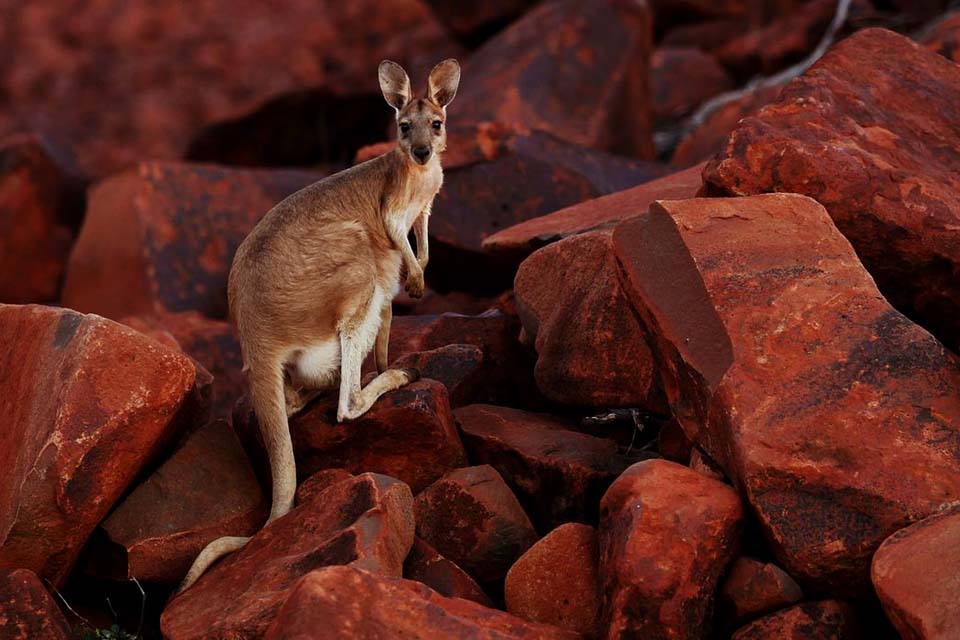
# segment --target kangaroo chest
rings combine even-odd
[[[418,217],[427,207],[441,188],[443,179],[442,169],[439,164],[433,164],[427,170],[417,172],[406,179],[388,203],[390,215],[402,229],[408,232]]]

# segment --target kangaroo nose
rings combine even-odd
[[[429,156],[431,151],[428,147],[422,146],[412,148],[412,152],[416,159],[422,163],[426,161]]]

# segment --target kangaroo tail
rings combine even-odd
[[[283,372],[280,361],[268,367],[251,367],[249,380],[252,401],[270,463],[272,478],[272,504],[268,524],[292,510],[296,486],[296,471],[292,443],[288,426],[285,406]],[[251,538],[233,536],[218,538],[207,545],[195,560],[177,591],[178,594],[191,586],[212,564],[225,555],[241,549]]]

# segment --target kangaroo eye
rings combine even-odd
[[[442,124],[443,123],[439,120],[434,120],[432,123],[433,129],[438,130],[441,128]]]
[[[409,132],[410,128],[410,124],[406,122],[402,122],[399,126],[401,132],[405,134]]]

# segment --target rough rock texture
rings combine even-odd
[[[537,249],[567,237],[612,226],[628,218],[645,212],[652,201],[660,199],[678,199],[694,197],[702,186],[701,172],[703,168],[703,164],[650,181],[634,187],[575,204],[566,208],[522,222],[498,232],[484,240],[483,248],[518,264]]]
[[[960,63],[960,11],[955,11],[945,16],[922,35],[918,41],[923,45],[956,63]]]
[[[779,640],[860,640],[864,637],[855,613],[851,606],[842,602],[831,600],[807,602],[762,618],[740,629],[733,635],[732,640],[769,640],[775,638]]]
[[[447,474],[418,495],[416,499],[417,535],[482,583],[503,578],[514,561],[538,539],[533,526],[514,495],[498,473],[489,464],[459,469]]]
[[[960,588],[960,507],[955,507],[945,512],[931,516],[894,534],[881,545],[874,557],[872,565],[872,580],[885,612],[904,638],[930,640],[960,637],[960,612],[957,595]]]
[[[332,485],[301,506],[262,529],[243,549],[228,556],[209,570],[189,589],[173,599],[160,617],[164,637],[170,640],[196,639],[262,638],[287,596],[300,578],[319,567],[347,564],[397,578],[401,575],[403,561],[412,545],[414,525],[411,492],[406,484],[385,476],[367,473]]]
[[[482,370],[484,359],[483,349],[475,345],[461,344],[451,344],[439,348],[426,351],[407,354],[391,363],[394,368],[413,368],[418,370],[423,378],[439,381],[447,388],[450,406],[456,407],[470,403],[471,398],[479,392],[477,381]]]
[[[866,29],[841,42],[806,73],[783,89],[777,101],[755,117],[744,119],[730,137],[722,153],[705,168],[704,177],[713,192],[740,196],[773,191],[803,193],[823,204],[890,302],[954,349],[960,348],[960,242],[956,242],[960,219],[960,93],[960,66],[894,33],[879,29]],[[864,68],[865,58],[874,61]]]
[[[675,149],[671,159],[671,165],[677,168],[687,167],[710,159],[723,149],[728,136],[737,126],[741,119],[755,114],[764,106],[776,99],[782,87],[777,86],[759,88],[746,94],[742,97],[725,104],[713,111],[700,122],[686,124],[695,126],[687,131]]]
[[[18,569],[11,571],[0,571],[0,636],[6,640],[68,640],[74,637],[73,631],[54,600],[35,573],[26,569]]]
[[[423,583],[443,596],[461,598],[489,607],[494,607],[493,602],[469,575],[454,563],[440,554],[420,538],[415,538],[414,544],[404,563],[403,578]]]
[[[731,566],[721,585],[717,598],[718,616],[726,626],[737,627],[755,618],[799,602],[803,596],[801,588],[788,574],[774,564],[761,562],[747,557],[739,557]]]
[[[430,11],[418,0],[367,0],[345,3],[328,0],[284,0],[267,4],[246,0],[203,0],[184,5],[137,0],[90,1],[32,6],[13,0],[3,0],[0,11],[4,16],[0,37],[15,55],[0,61],[0,86],[4,87],[3,108],[0,112],[0,134],[26,129],[50,133],[74,147],[87,174],[100,177],[141,158],[177,159],[202,127],[241,116],[271,100],[321,86],[354,93],[376,93],[376,66],[385,57],[413,66],[410,72],[422,80],[425,65],[457,52]],[[318,134],[326,114],[313,111],[313,129],[300,129],[300,138]]]
[[[733,89],[733,81],[714,56],[692,47],[659,47],[653,53],[650,60],[650,97],[653,122],[656,127],[668,126],[695,110],[699,105],[715,95]]]
[[[522,263],[515,279],[516,304],[524,329],[525,342],[535,347],[537,354],[535,378],[538,387],[546,397],[561,404],[594,407],[638,407],[654,411],[665,410],[665,405],[651,354],[642,330],[617,280],[617,267],[609,232],[594,232],[565,239],[537,251]]]
[[[565,522],[573,521],[595,523],[600,499],[607,488],[628,465],[628,458],[620,454],[616,442],[571,430],[571,422],[553,416],[488,405],[471,405],[455,410],[455,417],[472,462],[491,465],[502,476],[541,531],[548,531]]]
[[[596,530],[590,526],[574,523],[560,525],[531,547],[511,568],[507,575],[504,588],[507,612],[527,620],[548,624],[567,629],[595,638],[601,634],[598,564],[598,546]]]
[[[431,380],[422,380],[384,395],[359,419],[345,423],[336,423],[337,393],[331,393],[312,403],[303,411],[289,420],[299,477],[305,478],[323,469],[340,468],[352,473],[374,472],[389,475],[408,484],[413,492],[418,492],[447,472],[465,465],[467,461],[450,408],[446,390],[442,384]],[[251,406],[245,405],[235,413],[235,426],[248,449],[258,452],[252,455],[261,469],[268,468],[258,422]]]
[[[152,162],[141,164],[101,182],[91,190],[85,222],[70,259],[62,300],[64,306],[113,318],[166,311],[195,310],[210,317],[223,318],[227,313],[226,283],[234,252],[259,219],[285,196],[322,177],[318,174],[292,171],[237,170],[198,164]]]
[[[163,342],[169,337],[178,348],[201,364],[213,376],[211,405],[215,416],[229,418],[236,402],[246,391],[246,379],[242,372],[243,364],[241,351],[235,327],[229,322],[208,318],[197,312],[183,312],[121,318],[120,322]]]
[[[58,586],[62,584],[89,535],[140,473],[183,431],[206,417],[209,375],[184,356],[128,328],[99,317],[51,307],[0,305],[0,448],[0,569],[27,567]]]
[[[96,569],[117,579],[135,578],[147,582],[175,583],[181,580],[200,551],[210,540],[229,535],[253,535],[266,519],[269,508],[247,458],[229,423],[218,419],[191,434],[182,447],[119,505],[101,526],[106,543],[90,551],[96,559]]]
[[[82,208],[82,196],[74,184],[63,159],[40,136],[18,135],[0,140],[0,302],[15,303],[44,302],[56,299],[59,293],[73,237],[72,227],[77,223],[76,217]]]
[[[638,637],[699,639],[705,637],[712,603],[719,578],[735,553],[743,513],[738,495],[731,487],[677,464],[663,460],[649,460],[632,465],[609,489],[602,499],[599,533],[601,587],[604,619],[608,638],[627,638]]]
[[[500,611],[458,598],[447,598],[414,581],[391,579],[351,567],[328,567],[310,573],[299,582],[288,598],[266,636],[266,640],[322,640],[333,637],[385,640],[404,638],[415,640],[546,640],[558,639],[573,640],[578,635],[549,626],[530,623]]]
[[[297,487],[295,498],[295,504],[299,506],[307,502],[334,484],[353,477],[353,474],[343,469],[332,468],[319,471],[310,476]]]
[[[883,299],[850,246],[818,203],[801,195],[777,194],[742,198],[675,201],[652,206],[650,214],[622,224],[613,234],[626,288],[651,334],[670,404],[688,436],[724,469],[756,514],[759,525],[782,566],[802,584],[810,584],[829,594],[867,594],[872,553],[888,535],[960,497],[960,362],[927,332],[910,322]]]
[[[624,154],[652,158],[653,152],[650,131],[647,70],[651,47],[651,14],[646,0],[580,2],[576,0],[553,0],[539,5],[473,53],[465,70],[474,81],[463,84],[458,96],[457,117],[464,122],[498,121],[546,131],[577,144]]]

